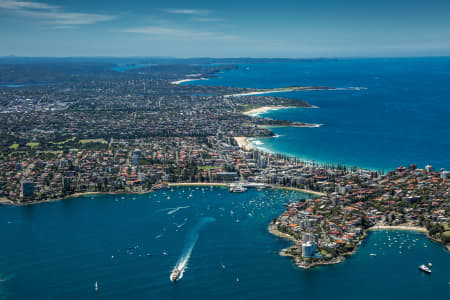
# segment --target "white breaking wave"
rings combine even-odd
[[[184,272],[186,269],[193,250],[199,237],[199,233],[203,226],[215,221],[215,218],[209,217],[203,217],[200,221],[191,231],[188,235],[187,240],[185,247],[182,252],[182,254],[178,260],[173,270],[180,270],[179,280],[183,277]]]
[[[366,90],[369,88],[365,87],[347,87],[345,88],[335,88],[332,90],[358,90],[356,91],[361,90]]]

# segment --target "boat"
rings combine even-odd
[[[376,254],[374,253],[370,253],[370,256],[376,256]]]
[[[236,193],[242,193],[247,191],[247,187],[246,189],[243,185],[240,184],[238,185],[231,190],[229,191]]]
[[[98,291],[99,289],[98,282],[96,281],[94,285],[95,291]]]
[[[431,274],[432,271],[426,266],[423,264],[419,266],[419,270],[420,270],[428,274]]]
[[[180,270],[179,271],[176,267],[171,274],[170,276],[170,280],[173,282],[176,282],[179,278],[181,273]]]

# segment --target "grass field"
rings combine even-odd
[[[88,139],[80,140],[81,145],[82,144],[91,143],[102,143],[106,144],[108,142],[104,139],[100,138],[101,139]]]
[[[38,142],[30,142],[25,145],[32,148],[37,147],[38,147],[40,143]]]
[[[222,167],[216,166],[200,166],[197,168],[204,170],[218,169]]]
[[[58,142],[51,142],[49,143],[59,145],[64,144],[68,142],[76,140],[75,139],[75,137],[73,137],[64,141]]]

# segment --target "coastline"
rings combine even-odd
[[[376,225],[368,229],[368,231],[383,230],[390,230],[409,231],[413,231],[423,233],[432,241],[442,245],[450,252],[450,243],[447,243],[440,239],[435,238],[430,235],[428,230],[426,228],[422,227],[411,226],[405,225],[390,226],[386,225]]]
[[[265,113],[269,111],[274,111],[282,109],[286,109],[297,108],[294,106],[284,106],[278,105],[280,106],[264,106],[256,108],[246,111],[243,112],[244,115],[251,116],[257,116],[258,114]]]
[[[303,108],[319,108],[315,106],[309,107],[283,106],[278,105],[280,106],[264,106],[252,109],[242,112],[242,114],[249,116],[256,117],[260,117],[259,114],[265,113],[270,111],[274,111],[282,109]],[[309,128],[317,128],[322,126],[324,124],[318,124],[300,123],[302,124],[288,125],[257,125],[258,128],[269,128],[267,129],[274,128],[290,127]],[[241,149],[243,149],[247,151],[256,150],[259,148],[253,145],[249,142],[249,137],[233,137]]]
[[[0,205],[4,204],[6,205],[21,206],[25,206],[37,204],[47,203],[65,200],[71,198],[75,198],[92,195],[112,195],[133,194],[144,194],[149,193],[152,191],[150,190],[142,191],[136,192],[128,191],[106,192],[83,192],[71,194],[63,197],[47,199],[39,200],[38,201],[26,202],[17,203],[7,200],[10,202],[4,202],[0,201]]]
[[[249,142],[249,138],[247,137],[234,137],[234,139],[240,148],[247,151],[255,150],[258,148],[256,148]]]
[[[168,183],[169,187],[186,186],[219,186],[224,187],[229,186],[225,183],[217,183],[211,182],[213,183],[205,182],[191,182],[193,183],[186,182],[182,182],[180,183]]]
[[[275,93],[287,92],[300,91],[305,91],[326,90],[336,90],[336,88],[326,87],[286,87],[282,88],[264,89],[254,91],[252,92],[247,92],[234,94],[224,95],[224,98],[233,97],[251,96],[255,95],[259,95]]]
[[[3,204],[14,204],[13,202],[5,197],[1,197],[0,200],[0,205]]]
[[[365,230],[360,239],[361,242],[365,240],[368,232],[372,231],[383,230],[406,231],[410,231],[422,233],[426,234],[429,240],[438,243],[442,245],[450,252],[450,245],[446,244],[445,243],[430,236],[427,229],[423,227],[414,226],[406,225],[396,225],[392,226],[386,225],[375,225]],[[290,247],[281,250],[279,253],[280,256],[290,257],[294,259],[297,266],[303,269],[308,269],[312,268],[316,266],[325,265],[337,264],[343,262],[346,256],[352,255],[356,253],[358,249],[360,244],[356,244],[358,245],[350,252],[345,253],[329,261],[322,261],[314,262],[310,264],[306,265],[301,263],[297,260],[297,256],[286,252]],[[296,240],[293,236],[279,231],[271,221],[267,227],[268,232],[275,236],[289,240],[296,244],[301,241]]]
[[[45,203],[53,202],[74,198],[92,195],[112,195],[135,194],[146,194],[154,191],[150,189],[151,190],[136,191],[138,192],[128,191],[104,192],[92,192],[76,193],[62,197],[29,202],[16,203],[12,201],[5,198],[0,198],[0,205],[24,206]],[[217,182],[176,182],[174,183],[168,183],[169,189],[170,187],[187,186],[208,186],[227,187],[229,183]],[[316,195],[320,193],[314,191],[298,189],[289,187],[273,186],[273,188],[282,189],[294,190],[300,192]]]
[[[317,124],[303,123],[300,125],[258,125],[259,128],[269,128],[267,129],[274,128],[293,127],[302,128],[318,128],[323,126],[323,124]]]
[[[344,256],[349,255],[354,253],[355,251],[351,253],[347,253],[345,254],[329,261],[321,261],[312,263],[308,265],[305,265],[296,259],[296,256],[292,254],[285,252],[291,247],[289,247],[281,250],[280,249],[279,255],[285,257],[289,257],[293,259],[294,259],[295,263],[299,268],[306,269],[310,269],[316,266],[325,265],[329,265],[341,263],[344,259]],[[267,229],[269,233],[278,237],[282,238],[287,239],[296,244],[300,241],[297,240],[293,237],[287,234],[281,232],[277,229],[276,229],[274,224],[271,222],[268,227]]]
[[[375,225],[375,226],[368,228],[367,231],[386,230],[394,230],[413,231],[425,233],[429,233],[427,229],[423,227],[419,227],[404,225],[391,226],[387,225]]]
[[[189,78],[176,81],[170,82],[171,84],[178,85],[185,82],[188,82],[200,80],[207,80],[207,78],[206,78],[200,77],[202,78]],[[188,74],[187,76],[189,76]]]
[[[290,190],[305,193],[314,195],[319,196],[325,196],[328,194],[320,192],[316,191],[309,190],[297,188],[292,187],[288,187],[276,185],[273,185],[273,188],[276,188],[286,190]]]

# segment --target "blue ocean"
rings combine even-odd
[[[284,210],[284,203],[309,196],[293,191],[272,190],[261,192],[253,190],[240,194],[230,193],[224,188],[201,187],[197,188],[178,187],[173,189],[138,195],[102,195],[78,197],[60,201],[20,207],[0,206],[0,299],[247,299],[429,299],[444,299],[450,290],[450,255],[443,246],[429,241],[424,234],[395,231],[376,231],[371,233],[356,253],[341,264],[306,270],[298,269],[289,258],[279,256],[278,252],[289,245],[288,241],[276,237],[267,232],[268,223]],[[175,284],[168,278],[175,266],[182,266],[182,276]],[[427,275],[417,269],[420,263],[433,263],[433,274]],[[98,292],[94,289],[98,282]]]
[[[319,124],[324,124],[319,128],[272,128],[278,137],[253,141],[256,145],[267,151],[283,153],[312,161],[387,170],[403,165],[416,164],[420,167],[430,164],[436,169],[443,168],[450,169],[450,57],[442,58],[341,59],[333,60],[306,61],[293,63],[268,63],[240,65],[238,69],[221,73],[215,78],[187,83],[194,85],[216,85],[255,88],[274,88],[292,86],[329,86],[340,90],[279,93],[271,95],[304,100],[320,108],[314,109],[292,109],[272,111],[262,115],[271,118]],[[359,87],[364,89],[355,89],[351,87]]]

